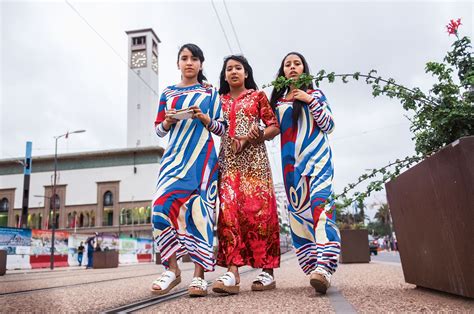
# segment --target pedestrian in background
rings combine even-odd
[[[82,266],[83,256],[84,251],[85,247],[83,246],[83,242],[81,241],[79,246],[77,250],[78,256],[78,260],[79,266]]]
[[[90,237],[86,240],[87,248],[87,252],[88,262],[86,268],[86,269],[90,269],[93,268],[93,256],[95,248],[96,242],[97,244],[97,238],[98,234],[97,232],[93,235],[95,236]]]

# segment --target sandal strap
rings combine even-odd
[[[190,287],[197,288],[203,290],[207,290],[208,285],[207,281],[202,278],[198,277],[194,277],[192,280],[190,285],[188,286]]]
[[[217,278],[216,282],[217,281],[221,281],[225,286],[235,286],[236,284],[236,280],[235,275],[231,272],[226,272],[226,273]]]
[[[152,285],[156,285],[160,287],[160,288],[164,290],[164,289],[168,288],[169,284],[175,280],[176,279],[176,275],[171,271],[166,271],[159,275],[161,276],[154,281],[153,281]]]
[[[265,272],[263,272],[259,274],[254,281],[254,283],[260,283],[265,286],[270,285],[274,280],[273,276]]]

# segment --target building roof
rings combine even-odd
[[[126,32],[127,35],[132,34],[138,33],[151,32],[158,42],[159,43],[161,43],[160,39],[158,37],[155,32],[154,32],[152,28],[145,28],[147,29],[142,29],[127,31]]]
[[[61,154],[57,154],[58,166],[58,170],[69,170],[94,168],[129,165],[149,164],[158,162],[163,154],[164,149],[159,146],[128,148],[85,152]],[[22,162],[24,157],[0,159],[0,175],[21,174],[23,171]],[[54,155],[45,155],[43,156],[32,156],[32,172],[39,172],[52,171],[54,166]]]

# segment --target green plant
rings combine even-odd
[[[377,70],[371,70],[366,75],[359,72],[340,74],[333,72],[328,73],[324,70],[320,70],[316,76],[303,74],[296,80],[279,77],[268,85],[263,87],[273,86],[277,91],[292,86],[298,88],[313,82],[319,87],[320,82],[326,81],[333,84],[339,77],[343,83],[347,83],[351,80],[365,79],[366,83],[372,87],[372,93],[373,97],[384,96],[399,99],[404,109],[412,113],[410,130],[412,131],[416,154],[390,162],[385,166],[377,169],[373,169],[361,175],[356,182],[347,185],[341,194],[335,196],[335,199],[343,199],[343,207],[347,207],[354,201],[361,202],[373,192],[382,190],[384,183],[398,176],[404,168],[409,168],[416,163],[429,156],[444,146],[462,137],[474,134],[474,71],[470,37],[459,38],[458,29],[461,24],[461,19],[451,20],[447,26],[449,35],[455,35],[456,39],[452,46],[452,50],[448,52],[442,62],[426,62],[425,72],[435,77],[439,81],[426,93],[419,88],[408,88],[395,82],[393,78],[386,79],[377,75]],[[369,178],[371,181],[364,192],[355,192],[352,197],[347,197],[348,192]]]

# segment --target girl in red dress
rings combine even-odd
[[[238,294],[240,280],[238,268],[245,265],[263,269],[251,286],[254,291],[274,289],[276,285],[273,275],[273,269],[280,266],[279,224],[271,171],[264,142],[280,134],[277,119],[263,91],[258,91],[253,76],[253,72],[247,60],[242,56],[233,56],[225,58],[220,77],[220,91],[223,113],[228,126],[225,134],[222,138],[219,160],[220,173],[219,178],[220,209],[217,230],[219,245],[217,260],[219,266],[227,267],[228,271],[213,284],[213,292]],[[265,126],[260,126],[261,120]]]

